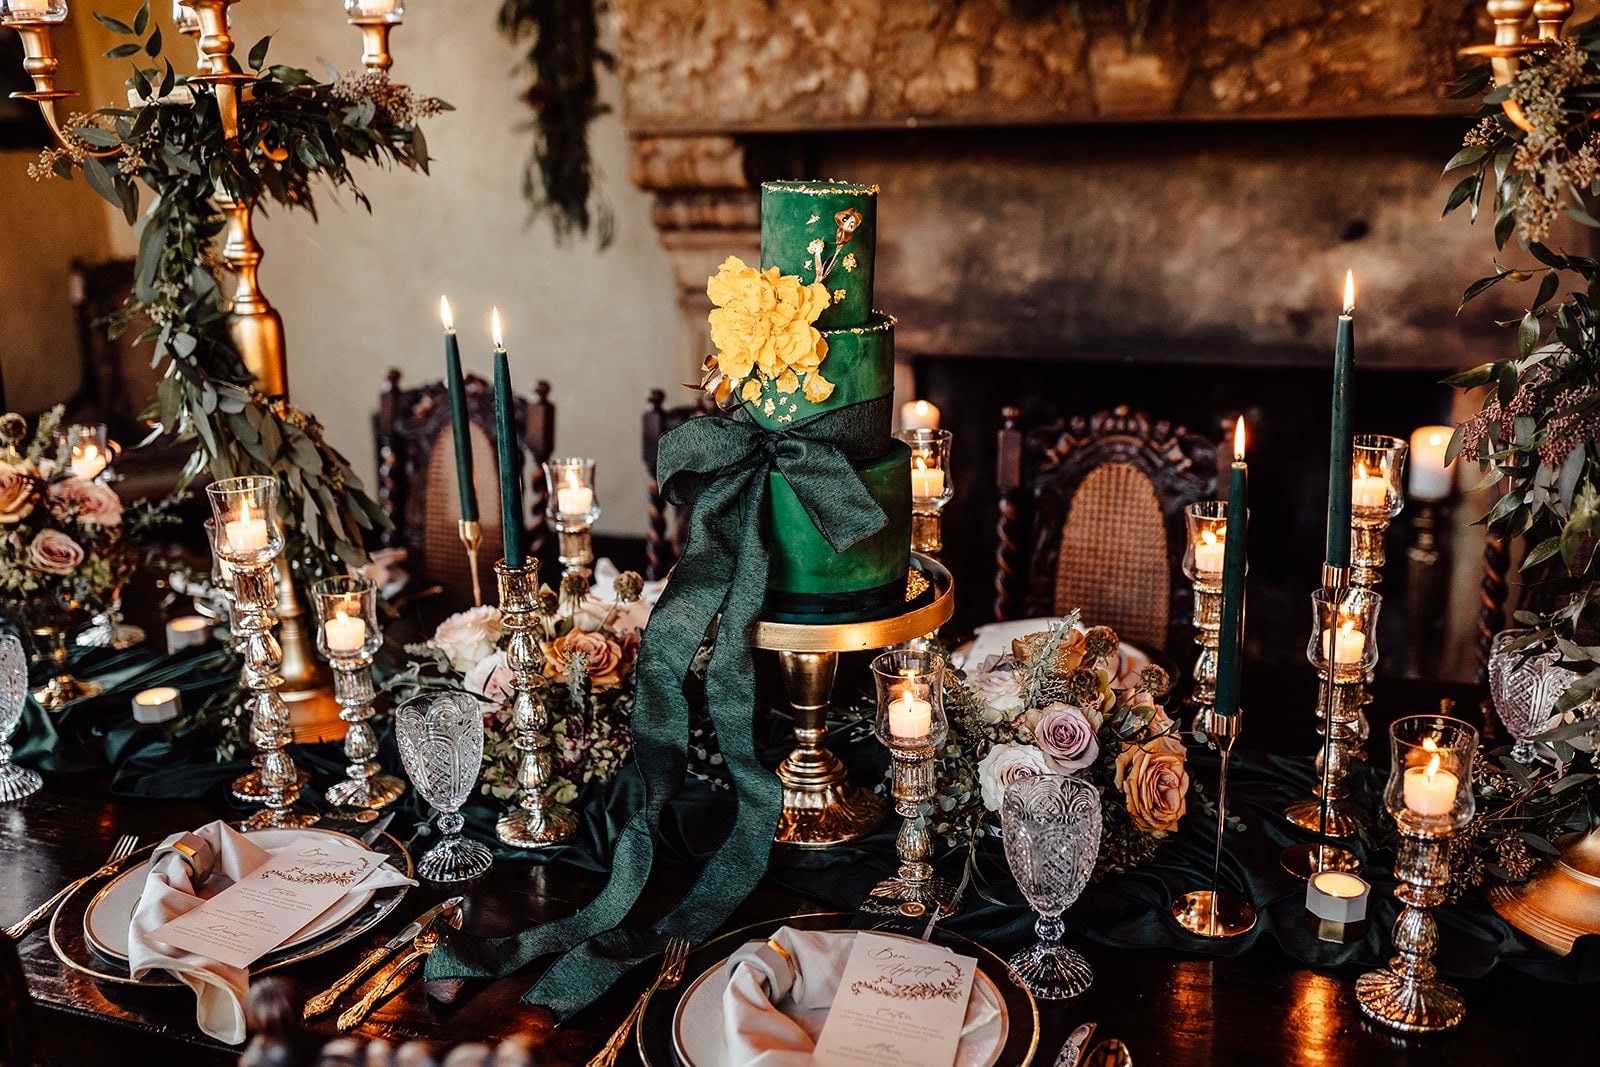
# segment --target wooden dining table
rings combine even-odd
[[[1204,958],[1169,950],[1127,950],[1080,944],[1096,973],[1093,988],[1071,1001],[1039,1001],[1039,1041],[1032,1062],[1050,1067],[1067,1035],[1082,1022],[1096,1022],[1098,1037],[1121,1037],[1139,1065],[1240,1065],[1511,1064],[1526,1056],[1548,1064],[1595,1062],[1592,1008],[1600,985],[1557,985],[1502,966],[1477,979],[1458,982],[1469,1004],[1465,1023],[1451,1034],[1408,1038],[1365,1020],[1354,1001],[1354,972],[1313,970],[1265,944],[1237,958]],[[46,1062],[64,1064],[129,1063],[231,1064],[239,1053],[202,1035],[195,1026],[193,997],[187,990],[102,984],[63,964],[42,927],[23,938],[18,947],[39,1036],[38,1055]],[[193,801],[134,799],[112,795],[104,775],[49,775],[40,794],[0,808],[0,926],[13,921],[65,883],[98,868],[119,836],[136,833],[144,844],[216,818],[219,813]],[[582,1063],[599,1048],[656,972],[647,964],[621,982],[595,1006],[552,1032],[549,1014],[521,1001],[537,971],[457,988],[448,1004],[429,995],[441,989],[415,981],[375,1010],[356,1033],[397,1042],[417,1038],[446,1043],[499,1038],[529,1029],[542,1033],[547,1063]],[[464,930],[489,935],[509,933],[575,910],[599,891],[602,877],[559,863],[542,864],[502,859],[467,894]],[[309,995],[327,986],[368,948],[380,943],[448,891],[424,884],[368,936],[283,971]],[[730,927],[833,908],[764,883],[729,922]],[[1454,696],[1474,718],[1472,689],[1394,679],[1379,681],[1380,698],[1406,710],[1436,710],[1441,693]],[[1291,750],[1312,743],[1290,716],[1255,715],[1244,742]],[[634,916],[648,919],[666,910],[688,883],[684,871],[657,872]],[[1268,676],[1246,674],[1247,691],[1267,692]],[[631,1045],[618,1062],[640,1062]]]

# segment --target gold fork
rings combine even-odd
[[[676,987],[682,979],[691,944],[684,938],[673,938],[668,942],[657,979],[638,999],[626,1019],[613,1033],[603,1049],[589,1061],[586,1067],[612,1067],[638,1021],[651,995],[659,989],[671,989]]]
[[[134,852],[138,845],[138,838],[133,835],[124,835],[117,842],[105,863],[97,870],[68,884],[42,904],[3,931],[10,938],[19,939],[27,934],[38,922],[44,918],[69,894],[90,880],[111,874],[121,862]]]

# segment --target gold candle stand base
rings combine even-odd
[[[1243,898],[1225,891],[1195,890],[1175,898],[1171,905],[1172,915],[1179,925],[1192,934],[1212,938],[1226,938],[1242,935],[1255,927],[1257,920],[1257,913],[1251,904]]]
[[[40,706],[48,710],[59,710],[77,701],[97,696],[104,690],[99,684],[78,679],[67,670],[68,653],[67,640],[74,619],[82,621],[81,613],[67,616],[67,621],[53,621],[32,626],[30,631],[35,639],[39,659],[48,663],[51,676],[45,685],[31,691],[31,695]]]
[[[776,771],[784,791],[784,807],[774,839],[778,842],[804,848],[825,848],[869,834],[887,817],[887,803],[869,791],[849,784],[843,763],[824,747],[826,724],[839,653],[879,649],[928,634],[947,623],[953,612],[953,581],[948,571],[929,557],[915,555],[907,592],[933,586],[933,600],[919,607],[881,618],[841,623],[797,623],[760,620],[755,628],[754,647],[777,651],[786,689],[793,709],[796,747]]]
[[[1362,862],[1352,851],[1331,844],[1310,842],[1291,846],[1280,853],[1280,863],[1285,871],[1303,880],[1308,880],[1315,874],[1327,871],[1334,871],[1357,874],[1362,870]]]
[[[1424,834],[1402,828],[1394,871],[1401,884],[1394,893],[1404,906],[1394,924],[1392,936],[1396,952],[1387,969],[1367,972],[1356,981],[1356,997],[1363,1014],[1384,1025],[1406,1033],[1435,1033],[1456,1027],[1465,1017],[1465,1002],[1458,989],[1438,979],[1432,959],[1440,936],[1431,910],[1444,900],[1444,886],[1448,884],[1448,844],[1452,831]]]
[[[257,756],[254,761],[257,765],[255,769],[233,780],[230,786],[230,793],[234,798],[243,802],[254,804],[264,803],[268,795],[268,790],[262,781],[259,766],[262,757]],[[296,790],[303,788],[311,780],[308,772],[297,769],[296,782]]]
[[[1563,840],[1561,854],[1523,884],[1494,886],[1486,893],[1490,904],[1510,924],[1561,954],[1570,952],[1577,937],[1589,934],[1600,934],[1600,830]]]
[[[1356,836],[1364,824],[1364,817],[1359,807],[1347,798],[1330,800],[1327,806],[1326,834],[1331,837],[1346,838]],[[1285,818],[1299,828],[1315,833],[1322,831],[1322,802],[1313,798],[1307,798],[1290,804],[1283,812]]]
[[[30,692],[40,706],[48,710],[59,710],[77,701],[97,696],[103,692],[103,687],[96,683],[83,681],[66,672],[53,677],[43,686]]]

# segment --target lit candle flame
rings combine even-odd
[[[569,469],[566,473],[567,488],[574,490],[581,489],[582,485],[578,471],[575,469]]]
[[[1353,270],[1347,270],[1347,275],[1345,285],[1343,307],[1345,316],[1353,313],[1355,305],[1355,291],[1353,275]]]
[[[1234,462],[1243,462],[1245,438],[1243,417],[1242,415],[1237,419],[1234,437]]]
[[[82,456],[83,459],[92,461],[98,454],[98,450],[95,444],[89,443],[84,446]]]
[[[245,524],[249,524],[252,518],[249,499],[247,498],[242,500],[241,521]]]
[[[1436,751],[1438,747],[1433,737],[1430,736],[1423,739],[1422,744],[1422,748],[1426,751],[1431,752]]]
[[[493,342],[496,348],[504,348],[503,343],[501,323],[498,308],[492,308],[492,336]]]
[[[341,607],[336,610],[336,622],[340,624],[348,624],[349,618],[345,610]]]
[[[440,316],[445,329],[448,331],[453,331],[453,317],[450,305],[445,295],[441,295],[440,302]]]
[[[913,698],[910,686],[900,689],[896,698],[892,700],[890,706],[892,710],[898,710],[904,712],[909,712],[912,706]]]
[[[1201,532],[1201,536],[1204,542],[1208,545],[1214,546],[1218,543],[1218,539],[1216,535],[1212,530],[1206,529]]]
[[[930,408],[930,404],[925,400],[916,400],[914,407],[914,411],[917,416],[924,417],[928,415]]]
[[[1428,441],[1431,446],[1436,447],[1444,443],[1444,433],[1436,431],[1429,435]]]
[[[1347,636],[1351,634],[1355,627],[1355,621],[1347,619],[1341,624],[1340,631],[1341,636]]]
[[[928,469],[927,464],[923,457],[919,456],[915,457],[917,469],[922,470]]]
[[[1440,768],[1441,760],[1440,754],[1435,753],[1430,760],[1425,769],[1425,777],[1427,781],[1432,782]]]

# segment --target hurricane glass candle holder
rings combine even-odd
[[[956,909],[956,888],[935,874],[929,860],[933,850],[932,837],[922,808],[936,793],[937,756],[949,731],[942,700],[945,661],[942,655],[926,649],[897,649],[880,654],[872,663],[877,699],[876,735],[892,757],[891,792],[903,821],[895,842],[899,866],[896,876],[879,883],[870,894],[901,902],[914,902],[946,916]]]
[[[1195,601],[1194,614],[1195,642],[1199,649],[1193,670],[1194,683],[1186,702],[1199,718],[1214,709],[1222,602],[1223,557],[1226,543],[1227,503],[1221,499],[1191,503],[1185,508],[1186,538],[1182,569],[1193,585]]]
[[[1403,486],[1408,443],[1400,438],[1385,435],[1359,434],[1353,440],[1351,512],[1352,516],[1351,581],[1354,585],[1371,588],[1381,582],[1381,569],[1386,562],[1385,537],[1390,523],[1402,510],[1405,499]]]
[[[1443,715],[1417,715],[1397,720],[1391,728],[1391,765],[1384,800],[1401,833],[1394,874],[1401,883],[1394,894],[1404,904],[1393,928],[1395,955],[1386,969],[1364,973],[1356,984],[1357,1000],[1363,1012],[1380,1023],[1405,1032],[1437,1032],[1459,1025],[1465,1014],[1464,998],[1456,988],[1437,979],[1432,959],[1440,937],[1431,909],[1442,901],[1449,878],[1449,839],[1473,819],[1475,804],[1471,782],[1478,732],[1465,722]]]
[[[324,794],[329,803],[339,806],[374,809],[385,807],[405,793],[405,783],[398,777],[379,773],[377,737],[370,723],[375,695],[370,669],[383,640],[378,620],[376,584],[369,578],[337,575],[314,584],[312,594],[318,621],[316,641],[319,652],[330,662],[335,674],[335,696],[347,727],[342,750],[347,761],[346,779],[329,788]]]
[[[595,490],[595,460],[584,457],[560,457],[545,461],[543,467],[556,530],[559,536],[559,559],[564,575],[573,574],[589,575],[595,558],[592,545],[591,530],[601,513]]]
[[[942,512],[954,495],[953,482],[950,476],[950,458],[953,435],[951,431],[929,426],[897,430],[893,435],[911,449],[912,551],[936,556],[942,549]]]
[[[107,428],[104,424],[73,424],[57,430],[58,457],[65,468],[78,478],[85,481],[93,481],[102,477],[108,470],[113,456]]]
[[[259,773],[266,807],[245,821],[248,829],[298,827],[310,824],[316,817],[296,807],[300,784],[299,773],[286,750],[289,734],[288,711],[278,691],[283,679],[277,674],[283,652],[271,630],[276,623],[277,595],[273,564],[285,545],[276,507],[277,482],[273,476],[252,475],[220,480],[206,487],[215,525],[215,548],[231,572],[232,593],[237,612],[235,632],[243,659],[243,680],[250,693],[247,703],[251,713],[250,738],[262,755]]]

